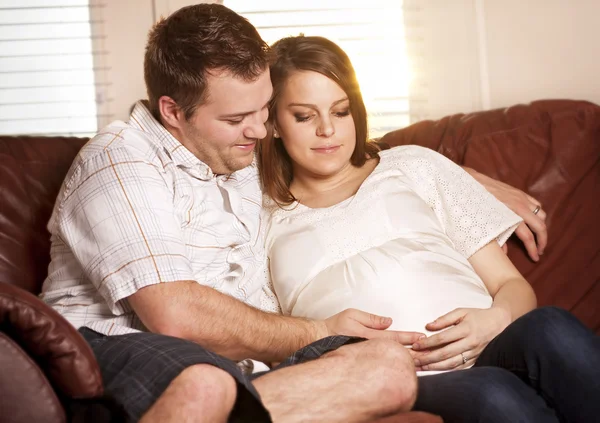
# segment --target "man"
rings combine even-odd
[[[358,422],[379,420],[411,408],[416,396],[416,379],[412,359],[403,345],[413,344],[422,334],[385,331],[391,320],[350,309],[321,322],[278,315],[276,299],[268,287],[268,273],[260,226],[261,192],[252,154],[257,141],[266,135],[267,105],[272,93],[267,62],[267,47],[252,25],[224,6],[201,4],[182,9],[155,25],[148,39],[144,70],[149,100],[135,105],[129,122],[115,122],[104,129],[84,147],[72,165],[59,194],[49,226],[52,238],[51,263],[41,297],[77,327],[92,347],[102,371],[106,392],[124,408],[131,421],[155,422],[294,421]],[[249,358],[266,363],[284,362],[276,370],[251,376],[242,372],[236,362]],[[369,338],[364,343],[353,337]]]

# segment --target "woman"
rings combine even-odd
[[[527,422],[591,421],[600,414],[600,405],[592,399],[600,397],[600,340],[568,313],[555,308],[537,308],[534,292],[500,248],[521,220],[493,197],[460,168],[434,151],[411,145],[379,152],[375,144],[367,142],[366,112],[354,71],[346,54],[335,43],[320,37],[291,37],[276,42],[270,71],[274,90],[270,111],[271,135],[259,145],[258,158],[269,218],[266,246],[274,288],[284,313],[318,319],[326,318],[350,307],[394,318],[392,330],[425,331],[429,335],[412,346],[416,367],[421,371],[416,409],[440,414],[446,421]]]

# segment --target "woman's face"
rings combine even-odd
[[[275,126],[293,163],[295,177],[304,174],[316,177],[326,177],[337,173],[349,165],[356,143],[355,125],[350,110],[349,100],[343,89],[336,83],[320,73],[309,71],[296,71],[290,75],[280,94],[275,112]]]

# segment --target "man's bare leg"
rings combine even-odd
[[[344,423],[369,422],[411,409],[416,399],[417,387],[417,380],[412,358],[403,346],[391,341],[383,340],[372,340],[344,346],[314,361],[281,369],[258,378],[253,382],[275,423],[315,422]]]
[[[139,423],[225,423],[235,403],[237,389],[235,380],[226,372],[213,366],[205,364],[188,367],[176,378],[170,384],[165,391],[141,419]]]

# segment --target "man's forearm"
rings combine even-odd
[[[158,319],[152,316],[143,316],[148,304],[141,310],[134,308],[144,323],[152,331],[191,340],[214,352],[234,360],[249,358],[267,362],[281,361],[296,350],[324,336],[322,323],[306,319],[294,318],[263,312],[215,290],[191,281],[162,284],[151,288],[164,290],[161,307],[167,312]]]

